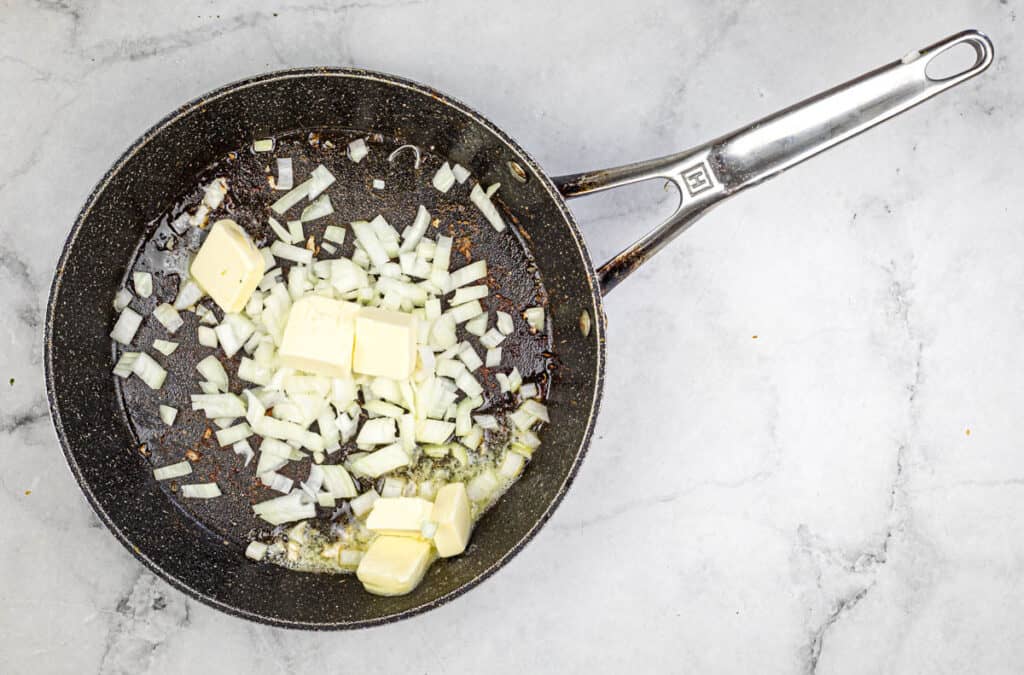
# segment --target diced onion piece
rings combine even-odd
[[[328,195],[323,194],[304,208],[300,216],[301,222],[313,221],[331,214],[335,211]]]
[[[177,310],[183,310],[195,304],[203,297],[204,293],[200,287],[191,279],[186,279],[180,284],[178,293],[173,304],[173,308]]]
[[[136,272],[132,274],[133,284],[136,293],[139,297],[146,298],[151,296],[153,288],[153,284],[152,275],[148,272]]]
[[[487,277],[487,268],[485,260],[479,260],[470,264],[458,269],[451,273],[450,278],[450,288],[455,289],[483,278]]]
[[[515,366],[512,371],[508,375],[509,390],[513,393],[518,392],[522,384],[522,376]]]
[[[488,499],[499,489],[499,482],[493,470],[487,469],[471,479],[467,485],[467,495],[471,501],[480,502]]]
[[[344,228],[334,225],[330,225],[325,228],[324,239],[337,244],[343,244],[345,240],[346,232]]]
[[[222,494],[216,482],[206,483],[182,485],[180,488],[180,495],[185,498],[206,499],[220,497]]]
[[[512,316],[506,312],[498,311],[496,312],[497,320],[496,325],[498,330],[503,334],[507,336],[514,332],[514,324]]]
[[[427,301],[424,306],[426,319],[432,321],[441,316],[441,301],[437,298],[432,298]]]
[[[130,308],[126,306],[121,312],[109,336],[117,342],[126,345],[130,344],[142,322],[142,316]]]
[[[159,339],[155,339],[152,346],[158,351],[166,356],[168,356],[174,352],[178,348],[178,343]]]
[[[500,347],[487,349],[485,360],[486,367],[491,368],[499,366],[501,362],[502,350]]]
[[[402,243],[400,247],[400,252],[409,252],[414,251],[425,234],[430,222],[430,214],[422,204],[418,206],[416,215],[413,222],[409,227],[404,234]]]
[[[384,481],[380,494],[384,499],[401,497],[406,487],[408,482],[405,478],[397,477],[387,477]]]
[[[239,379],[256,384],[261,386],[265,386],[270,383],[273,374],[270,367],[264,366],[249,358],[243,357],[239,363],[237,373]]]
[[[467,322],[465,326],[466,331],[471,334],[479,337],[484,335],[487,330],[488,317],[487,314],[482,314],[477,317]]]
[[[436,238],[432,266],[433,272],[447,272],[450,264],[450,255],[453,241],[451,237],[441,235]]]
[[[186,460],[177,463],[157,468],[153,470],[154,478],[158,481],[168,480],[188,475],[192,473],[192,468],[190,463]]]
[[[273,525],[277,525],[289,522],[315,517],[316,513],[316,508],[314,504],[306,501],[304,493],[300,490],[295,490],[290,494],[261,502],[252,506],[255,514],[263,520]]]
[[[358,241],[362,246],[373,265],[379,268],[385,264],[390,259],[384,248],[384,247],[371,223],[364,221],[355,221],[350,224],[355,235]]]
[[[505,373],[496,373],[495,378],[499,384],[500,391],[503,393],[508,393],[510,389],[508,377]]]
[[[395,469],[405,466],[409,466],[411,462],[409,455],[404,451],[399,443],[394,443],[357,459],[352,462],[352,469],[361,474],[374,478],[378,477]]]
[[[213,355],[209,355],[196,364],[196,370],[208,381],[216,385],[221,391],[226,392],[228,389],[229,381],[228,376],[221,362]]]
[[[444,314],[435,321],[431,330],[431,334],[432,344],[442,348],[449,348],[456,345],[458,341],[455,321],[451,314]]]
[[[506,452],[501,464],[498,469],[498,473],[502,478],[509,479],[514,478],[520,474],[525,464],[525,458],[521,454],[514,452]]]
[[[440,359],[436,361],[435,371],[438,375],[454,379],[466,370],[465,364],[460,361],[450,359]]]
[[[357,444],[364,445],[381,445],[393,443],[396,437],[396,429],[394,420],[389,417],[382,417],[368,420],[363,425],[356,439]]]
[[[323,485],[327,492],[333,497],[337,499],[351,499],[356,497],[358,493],[357,486],[346,469],[341,465],[324,465],[320,467],[323,473]]]
[[[456,288],[455,293],[449,301],[450,306],[456,306],[484,298],[489,294],[489,290],[486,284],[480,284],[478,285]]]
[[[115,311],[119,312],[128,306],[133,297],[133,296],[129,290],[123,288],[118,290],[114,297],[113,304]]]
[[[152,315],[162,324],[169,333],[175,333],[184,323],[177,310],[171,305],[166,302],[156,307]]]
[[[534,399],[526,399],[519,408],[524,410],[533,416],[545,422],[549,422],[550,420],[547,408],[545,405]]]
[[[204,188],[204,195],[202,204],[211,210],[216,209],[220,206],[228,190],[227,180],[222,177],[217,177]]]
[[[349,501],[349,505],[353,513],[357,517],[361,517],[370,512],[374,504],[381,496],[374,490],[372,489]]]
[[[452,172],[456,181],[460,184],[463,184],[471,175],[468,169],[457,163],[452,166]]]
[[[262,561],[265,557],[269,547],[264,543],[257,541],[252,541],[247,546],[245,550],[245,556],[250,559],[256,561]]]
[[[229,418],[233,419],[246,416],[246,408],[239,397],[233,394],[192,394],[191,399],[192,410],[203,410],[205,415],[209,418]]]
[[[244,422],[243,423],[220,430],[215,433],[219,446],[224,447],[235,444],[246,439],[252,435],[252,430],[248,424]]]
[[[380,179],[373,179],[372,184],[372,188],[378,190],[383,190],[385,187],[385,181]]]
[[[455,183],[455,177],[449,164],[446,160],[433,176],[432,183],[434,188],[443,193],[447,193]]]
[[[544,326],[545,316],[543,307],[532,307],[525,310],[523,313],[524,318],[532,330],[539,332],[544,330]]]
[[[460,324],[472,319],[484,313],[482,306],[478,300],[474,300],[469,302],[452,308],[447,312],[454,320],[456,324]]]
[[[165,405],[159,405],[159,414],[162,421],[169,426],[173,425],[178,413],[178,409]]]
[[[294,244],[298,240],[293,237],[291,232],[283,226],[274,218],[271,215],[268,219],[268,223],[271,229],[280,240],[287,244]],[[267,249],[261,249],[261,251],[265,251]]]
[[[395,419],[401,418],[405,412],[403,408],[388,402],[380,400],[366,402],[362,407],[370,414],[381,417],[389,417]]]
[[[161,388],[166,378],[167,371],[160,366],[154,359],[144,352],[140,352],[132,367],[132,372],[137,376],[148,386],[152,389],[156,390]]]
[[[414,169],[418,169],[420,167],[421,159],[421,155],[419,147],[411,144],[406,144],[397,148],[389,154],[387,159],[389,163],[392,163],[397,156],[402,152],[407,149],[412,151],[414,155]]]
[[[326,251],[328,253],[333,255],[337,252],[337,248],[331,244],[326,242],[322,242],[320,246],[322,250]]]
[[[521,407],[506,417],[520,430],[528,430],[537,420],[537,418]]]
[[[497,209],[491,201],[489,196],[478,183],[473,186],[470,195],[470,199],[472,203],[478,207],[488,221],[496,231],[501,232],[506,229],[506,225]]]
[[[469,433],[461,437],[462,442],[469,450],[476,450],[481,444],[483,437],[483,429],[477,425],[473,425]],[[464,464],[466,462],[459,461]]]
[[[205,381],[200,381],[199,386],[203,394],[219,394],[220,392],[217,386],[212,383]]]
[[[347,155],[350,160],[355,163],[359,163],[368,153],[368,149],[364,139],[360,138],[354,140],[347,145]]]
[[[245,458],[244,465],[242,466],[248,466],[255,455],[255,454],[247,440],[242,440],[233,444],[232,447],[234,454],[239,455]]]
[[[526,383],[521,386],[520,391],[520,395],[524,398],[533,398],[537,397],[539,393],[539,389],[535,383]]]
[[[487,331],[484,335],[480,337],[480,341],[481,345],[489,349],[493,349],[499,345],[505,340],[506,336],[496,329],[492,328]]]
[[[252,146],[253,152],[271,152],[274,148],[274,139],[259,139],[253,141]]]
[[[495,183],[487,187],[485,191],[487,198],[490,199],[500,189],[501,183]]]
[[[499,424],[496,417],[492,415],[473,415],[473,421],[485,430],[495,430],[499,429]]]
[[[455,423],[447,422],[429,419],[425,419],[417,423],[416,430],[416,438],[417,442],[439,445],[447,442],[455,430]]]
[[[291,190],[294,186],[294,179],[292,158],[279,158],[276,160],[277,170],[277,177],[275,183],[275,188],[279,190]]]
[[[482,387],[470,371],[465,371],[456,378],[456,384],[460,390],[464,392],[469,396],[473,397],[478,396],[482,393]]]
[[[312,264],[312,252],[307,249],[291,245],[286,244],[280,241],[275,241],[271,246],[271,252],[275,257],[305,265]]]
[[[259,474],[259,478],[263,485],[269,489],[286,494],[290,493],[294,484],[293,480],[275,471],[267,471],[267,472]]]
[[[272,204],[271,209],[279,215],[283,215],[290,208],[308,196],[310,187],[314,179],[310,178],[292,189]]]
[[[214,348],[218,347],[218,341],[216,333],[214,329],[207,326],[199,326],[197,329],[197,339],[200,345],[207,347]]]
[[[134,364],[139,355],[139,352],[124,352],[117,361],[113,370],[113,374],[119,377],[126,378],[132,374]]]

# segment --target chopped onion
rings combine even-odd
[[[320,467],[323,473],[323,486],[331,496],[337,499],[351,499],[356,497],[358,493],[356,485],[346,469],[341,465],[324,465]]]
[[[324,217],[333,213],[334,209],[329,197],[327,194],[323,194],[304,208],[300,216],[301,222],[312,221]]]
[[[178,413],[178,409],[165,405],[159,405],[159,414],[162,421],[169,426],[173,425]]]
[[[405,478],[397,477],[386,477],[380,492],[380,496],[384,499],[401,497],[408,483]]]
[[[258,476],[263,485],[269,489],[286,494],[290,493],[295,481],[275,471],[268,471]]]
[[[307,430],[302,425],[268,416],[265,416],[257,420],[252,429],[259,435],[286,441],[293,441],[312,451],[322,451],[324,447],[323,440],[319,435]]]
[[[479,337],[484,335],[487,330],[488,317],[487,314],[482,314],[477,317],[467,322],[465,326],[466,331],[471,334]]]
[[[271,229],[280,240],[287,244],[293,244],[300,240],[293,237],[292,233],[283,226],[274,218],[271,215],[268,219],[268,223]],[[267,249],[261,249],[261,251],[265,251]]]
[[[461,287],[456,289],[455,293],[449,301],[450,306],[456,306],[484,298],[489,294],[489,290],[486,284],[480,284],[478,285]]]
[[[155,339],[153,342],[153,348],[166,356],[168,356],[174,352],[178,348],[178,343],[159,339]]]
[[[487,331],[484,335],[480,337],[480,341],[481,345],[489,349],[495,348],[505,340],[506,336],[496,329],[492,328]]]
[[[496,417],[492,415],[473,415],[473,421],[485,430],[495,430],[499,429],[499,424]]]
[[[523,313],[524,318],[533,331],[544,331],[544,324],[545,316],[543,307],[532,307],[525,310]]]
[[[413,222],[406,231],[403,236],[403,240],[400,248],[400,252],[409,252],[414,251],[422,239],[430,222],[430,214],[422,204],[418,206],[416,215]]]
[[[372,188],[378,190],[383,190],[385,187],[385,181],[380,179],[374,179],[372,182]]]
[[[499,487],[499,483],[493,470],[487,469],[471,479],[467,485],[467,495],[471,501],[483,501],[487,499],[496,492]]]
[[[460,164],[457,163],[452,166],[452,172],[456,181],[460,184],[462,184],[471,176],[470,172],[464,167]]]
[[[267,544],[257,541],[251,541],[245,549],[245,555],[246,557],[255,561],[262,561],[266,555],[268,548]]]
[[[292,189],[272,204],[271,209],[279,215],[283,215],[287,211],[293,206],[308,196],[310,187],[314,179],[310,178]]]
[[[433,186],[439,191],[446,194],[455,183],[455,177],[449,164],[446,160],[433,176],[432,182]]]
[[[367,221],[355,221],[351,223],[352,230],[355,234],[358,241],[374,266],[380,267],[388,262],[389,258],[373,227]]]
[[[319,164],[312,172],[310,178],[311,182],[308,192],[308,199],[312,201],[316,200],[326,189],[336,181],[334,176],[323,164]]]
[[[264,263],[264,272],[267,272],[275,266],[276,262],[273,256],[270,252],[268,248],[260,248],[259,251],[263,259]]]
[[[262,152],[271,152],[274,148],[274,139],[260,139],[258,140],[254,140],[252,144],[252,150],[257,153]]]
[[[161,388],[166,378],[167,371],[160,366],[154,359],[144,352],[140,352],[132,367],[132,372],[137,376],[148,386],[152,389],[156,390]]]
[[[347,147],[347,155],[350,160],[355,163],[359,163],[368,153],[368,149],[365,142],[361,137],[350,142]]]
[[[514,323],[511,315],[505,312],[498,311],[496,312],[497,320],[497,329],[503,334],[507,336],[514,332]]]
[[[412,151],[414,155],[414,169],[419,169],[421,162],[421,155],[420,150],[417,146],[410,144],[406,144],[397,148],[391,153],[389,155],[387,159],[389,163],[393,163],[394,159],[403,151],[408,149]]]
[[[506,479],[510,479],[514,478],[520,474],[525,464],[525,458],[520,454],[513,452],[507,452],[504,457],[502,462],[498,469],[499,475]]]
[[[328,253],[333,255],[337,252],[337,248],[331,244],[326,242],[322,242],[320,246],[322,250],[326,251]]]
[[[238,366],[237,373],[239,379],[263,386],[266,386],[271,381],[272,375],[271,367],[261,365],[254,360],[243,356]]]
[[[206,326],[199,326],[197,329],[197,339],[200,345],[207,347],[214,348],[218,347],[218,341],[216,333],[214,329]]]
[[[275,183],[275,188],[279,190],[291,190],[294,186],[294,179],[292,158],[279,158],[276,160],[277,170],[277,177]]]
[[[482,442],[483,436],[483,429],[477,425],[473,425],[469,433],[460,439],[465,446],[471,450],[476,450]]]
[[[451,237],[441,235],[436,239],[432,265],[433,272],[447,272],[450,264],[450,255],[453,241]]]
[[[147,298],[151,296],[153,289],[153,284],[152,275],[147,272],[136,272],[132,274],[133,284],[136,294],[143,298]]]
[[[294,490],[290,494],[261,502],[252,506],[255,514],[263,520],[273,525],[278,525],[288,522],[296,521],[314,517],[316,513],[316,506],[311,502],[306,502],[304,493],[300,490]]]
[[[245,458],[243,466],[248,466],[255,455],[255,454],[247,440],[242,440],[233,444],[232,449],[235,455],[239,455]]]
[[[539,390],[535,383],[526,383],[521,386],[520,391],[520,395],[524,398],[534,398],[538,396]]]
[[[192,410],[203,410],[207,418],[233,418],[244,417],[246,413],[245,407],[239,397],[234,394],[194,394],[190,397]]]
[[[360,517],[364,515],[370,511],[375,503],[381,496],[374,490],[372,489],[349,501],[349,505],[354,515]]]
[[[207,499],[219,497],[222,495],[217,483],[201,483],[195,484],[182,485],[180,489],[181,496],[185,498]]]
[[[153,473],[154,477],[157,481],[162,481],[180,477],[191,474],[192,470],[191,464],[186,460],[174,464],[168,465],[154,469]]]
[[[395,421],[389,417],[382,417],[368,420],[363,425],[356,439],[357,444],[364,445],[383,445],[395,442],[396,434]]]
[[[252,435],[252,430],[248,424],[244,422],[243,423],[217,431],[215,435],[220,446],[225,447],[243,441]]]
[[[222,177],[217,177],[204,188],[204,195],[202,204],[212,210],[217,209],[221,204],[228,190],[227,180]]]
[[[456,385],[469,396],[473,397],[478,396],[482,393],[482,387],[473,375],[473,374],[467,371],[465,371],[456,378]]]
[[[221,362],[213,355],[209,355],[196,364],[196,370],[208,381],[216,385],[221,391],[227,392],[229,384],[229,378]]]
[[[452,317],[456,324],[460,324],[472,319],[484,313],[482,306],[478,300],[474,300],[467,303],[454,307],[447,312]]]
[[[344,243],[346,234],[345,229],[339,226],[334,225],[330,225],[325,228],[324,239],[328,241],[333,242],[340,245]]]
[[[520,409],[524,410],[533,416],[545,422],[549,422],[550,420],[547,408],[545,405],[534,399],[526,399],[520,407]]]
[[[130,291],[123,288],[118,290],[114,297],[113,304],[115,311],[120,312],[129,304],[133,297]]]
[[[501,183],[496,183],[489,186],[485,191],[486,197],[489,199],[500,189]]]
[[[450,288],[455,289],[483,278],[487,276],[487,268],[485,260],[478,260],[451,273],[450,280]]]
[[[286,244],[280,241],[275,241],[271,246],[271,253],[276,257],[309,266],[312,262],[312,252],[307,249],[291,245]]]
[[[496,231],[501,232],[505,230],[506,226],[502,218],[497,209],[491,201],[489,195],[487,195],[477,182],[473,187],[470,194],[470,199],[473,204],[476,205]]]
[[[132,374],[135,361],[136,361],[139,355],[139,352],[124,352],[117,361],[113,370],[113,374],[119,377],[126,378]]]
[[[142,316],[130,308],[126,306],[121,312],[110,335],[111,338],[117,342],[126,345],[130,344],[142,322]]]
[[[169,333],[175,333],[184,323],[178,312],[174,307],[167,303],[157,306],[152,315],[162,324]]]
[[[217,386],[212,383],[204,381],[200,381],[199,386],[203,394],[216,394],[221,393]]]
[[[352,464],[352,469],[360,474],[374,478],[401,467],[410,465],[411,460],[408,454],[404,451],[399,443],[394,443],[357,459]]]
[[[505,373],[499,373],[494,374],[499,386],[501,393],[507,393],[510,391],[510,387],[508,377]]]
[[[187,279],[182,282],[179,287],[179,291],[172,307],[176,310],[183,310],[195,304],[202,298],[204,294],[201,288],[191,279]]]
[[[449,348],[456,345],[458,341],[454,317],[446,313],[440,317],[435,321],[431,330],[431,334],[432,344],[441,348]]]
[[[520,430],[528,430],[537,420],[537,418],[521,407],[506,417]]]

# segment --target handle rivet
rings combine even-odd
[[[507,166],[513,178],[520,183],[526,183],[528,179],[528,176],[525,170],[514,160],[507,161]]]
[[[587,310],[583,310],[579,318],[578,324],[581,334],[585,337],[589,336],[591,329],[591,319]]]

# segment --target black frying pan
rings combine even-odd
[[[46,319],[45,362],[49,401],[55,428],[72,471],[99,517],[131,552],[162,578],[195,598],[229,613],[279,626],[324,629],[361,627],[404,618],[444,603],[477,584],[507,562],[546,522],[570,485],[586,451],[602,391],[605,352],[602,296],[695,219],[720,201],[984,71],[992,61],[992,45],[984,35],[968,30],[694,150],[621,168],[552,179],[508,136],[473,110],[429,88],[386,75],[347,69],[306,69],[269,74],[226,86],[178,109],[147,132],[114,165],[88,199],[68,237],[53,280]],[[154,480],[125,406],[126,396],[112,378],[111,301],[158,221],[209,166],[229,152],[267,135],[319,129],[347,129],[402,140],[464,164],[485,184],[503,183],[497,201],[531,255],[547,294],[548,317],[557,366],[550,371],[550,424],[541,432],[544,444],[521,478],[479,523],[467,554],[435,564],[422,584],[408,596],[385,598],[368,595],[352,576],[299,573],[245,559],[238,541],[214,522],[182,508]],[[680,189],[681,206],[668,221],[596,271],[564,199],[652,177],[670,181]],[[934,56],[962,43],[974,51],[971,64],[944,78],[926,71]]]

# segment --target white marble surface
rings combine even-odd
[[[928,3],[712,2],[513,2],[267,2],[263,0],[173,3],[0,0],[0,214],[0,297],[5,316],[0,334],[0,513],[0,673],[395,672],[1010,673],[1024,664],[1024,442],[1019,420],[1024,409],[1024,219],[1020,210],[1024,123],[1024,6],[1017,0],[943,0]],[[67,471],[48,419],[41,373],[41,316],[59,245],[93,184],[133,138],[174,106],[225,82],[270,69],[311,64],[360,65],[431,83],[474,105],[517,138],[553,173],[593,168],[685,148],[965,27],[989,31],[999,58],[987,75],[718,209],[610,297],[608,386],[593,448],[569,496],[548,526],[505,570],[463,598],[429,614],[388,627],[343,634],[306,634],[266,628],[220,614],[183,596],[149,574],[98,524]],[[667,193],[650,186],[573,203],[597,260],[615,252],[671,206]]]

